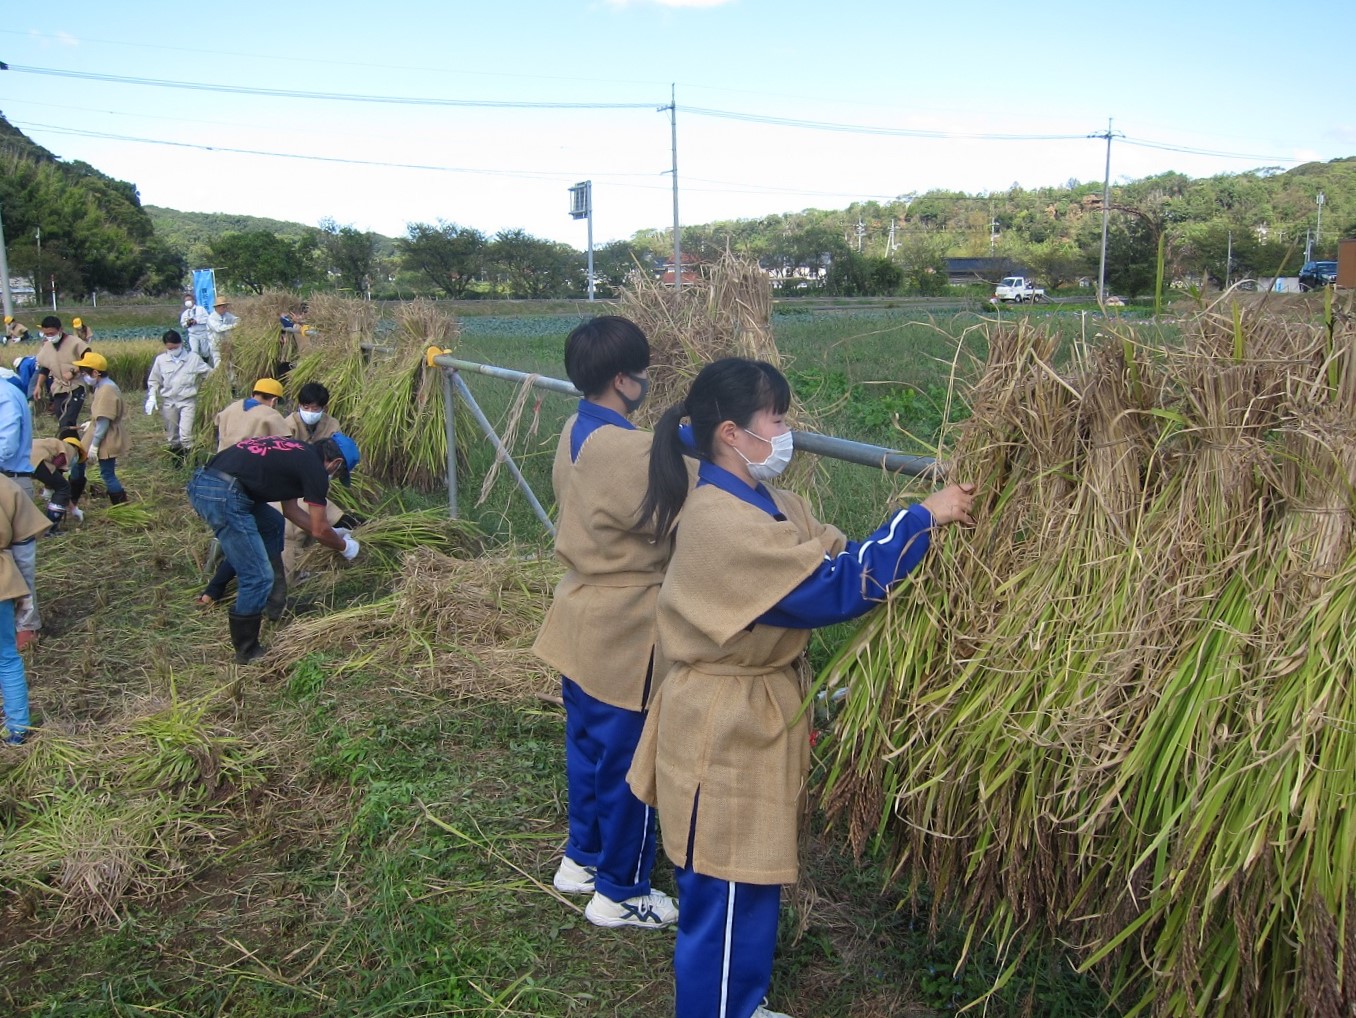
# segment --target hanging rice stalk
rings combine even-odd
[[[1273,318],[1263,306],[1214,305],[1188,326],[1180,349],[1148,348],[1129,325],[1060,361],[1051,336],[1024,324],[991,328],[987,366],[969,397],[973,413],[954,443],[952,474],[979,482],[978,526],[967,534],[947,532],[916,578],[865,622],[822,677],[850,688],[829,749],[826,806],[858,850],[885,849],[901,873],[932,888],[938,908],[959,905],[981,933],[1021,952],[1041,936],[1072,945],[1132,1011],[1168,1015],[1347,1015],[1356,1007],[1356,850],[1348,802],[1356,792],[1356,645],[1349,621],[1356,590],[1353,511],[1356,506],[1356,332]]]
[[[304,382],[323,382],[331,396],[329,411],[358,444],[363,456],[360,471],[387,483],[430,492],[446,481],[447,445],[441,372],[425,366],[425,350],[431,345],[447,349],[455,346],[458,325],[437,304],[422,300],[404,303],[395,308],[393,327],[380,332],[377,305],[357,299],[323,295],[310,300],[306,319],[311,327],[304,340],[289,347],[280,336],[278,314],[295,304],[295,298],[267,293],[259,298],[240,301],[241,324],[233,331],[225,353],[224,369],[208,375],[199,394],[196,441],[202,448],[215,448],[213,417],[233,399],[244,397],[255,379],[280,373],[283,354],[294,357],[283,381],[292,399]],[[469,437],[474,424],[458,415],[457,428]]]

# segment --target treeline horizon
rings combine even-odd
[[[64,297],[92,292],[167,294],[183,286],[189,267],[213,265],[221,289],[234,292],[343,290],[385,298],[414,296],[548,298],[587,294],[586,252],[512,228],[490,234],[453,221],[409,222],[405,237],[393,238],[326,219],[315,226],[245,215],[187,212],[142,204],[135,185],[108,177],[86,163],[61,161],[0,117],[0,189],[12,276],[39,276],[45,293],[53,282]],[[928,295],[947,291],[947,258],[991,256],[1025,268],[1052,290],[1096,274],[1101,253],[1102,183],[1070,180],[1065,185],[976,195],[939,189],[897,199],[684,226],[681,239],[684,256],[706,261],[726,250],[754,259],[792,287],[842,295]],[[1106,281],[1113,290],[1132,296],[1152,291],[1161,246],[1166,278],[1219,286],[1227,279],[1297,274],[1309,247],[1314,258],[1335,257],[1338,238],[1356,235],[1356,156],[1282,170],[1272,167],[1202,178],[1172,172],[1114,185],[1109,204]],[[672,229],[646,229],[594,249],[595,286],[599,297],[614,296],[636,266],[659,271],[672,261]],[[1320,193],[1324,195],[1322,236],[1315,239]]]

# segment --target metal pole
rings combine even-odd
[[[676,113],[676,85],[671,84],[671,102],[669,108],[671,115],[671,126],[673,217],[674,265],[675,276],[674,285],[675,291],[681,291],[682,273],[681,244],[679,218],[679,194],[677,152]]]
[[[1228,234],[1226,261],[1226,271],[1224,281],[1224,288],[1228,289],[1231,272],[1232,254],[1232,233],[1231,229]]]
[[[465,402],[486,436],[494,447],[538,518],[554,538],[555,528],[548,515],[537,499],[526,479],[495,431],[491,423],[476,402],[460,373],[454,370],[451,374],[453,383],[461,397]]]
[[[593,213],[591,193],[591,182],[590,180],[588,191],[587,238],[588,246],[587,265],[588,279],[588,300],[592,303],[595,299],[594,245],[593,240]]]
[[[459,517],[455,432],[455,412],[456,390],[453,383],[451,370],[443,369],[443,382],[445,426],[447,449],[447,482],[449,515],[453,520]]]
[[[6,250],[3,231],[3,217],[0,213],[0,285],[2,289],[3,314],[7,317],[12,316],[14,312]]]
[[[1097,297],[1099,302],[1105,301],[1105,277],[1108,235],[1109,207],[1109,179],[1111,152],[1112,128],[1112,121],[1109,117],[1106,137],[1106,156],[1102,205],[1102,215],[1101,242]]]
[[[795,449],[852,463],[920,477],[936,477],[940,470],[934,458],[908,455],[888,448],[806,431],[793,431]],[[457,371],[457,383],[465,394],[465,382],[460,376],[461,372],[468,371],[515,383],[530,381],[533,387],[576,397],[583,395],[566,380],[469,361],[442,354],[431,357],[431,364]]]
[[[1321,227],[1322,209],[1325,202],[1325,197],[1324,193],[1319,191],[1316,199],[1318,208],[1317,213],[1317,218],[1315,230],[1315,242],[1319,250],[1319,254],[1322,255],[1321,240]]]

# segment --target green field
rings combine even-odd
[[[36,720],[46,729],[24,749],[0,754],[0,885],[7,920],[0,935],[1,1001],[10,1013],[41,1015],[671,1015],[671,934],[598,931],[548,886],[565,831],[561,711],[537,698],[449,684],[447,668],[486,652],[457,641],[403,648],[367,634],[402,575],[394,534],[346,570],[327,558],[295,593],[296,616],[271,633],[288,651],[262,670],[229,667],[224,616],[191,609],[209,536],[185,504],[182,473],[160,453],[156,427],[130,392],[137,449],[120,465],[136,511],[119,513],[90,498],[87,523],[42,543],[38,575],[47,631],[29,666]],[[785,907],[771,1005],[802,1017],[944,1014],[987,989],[998,969],[983,944],[956,973],[964,942],[951,927],[929,928],[928,901],[846,851],[837,833],[812,825],[805,878]],[[921,454],[934,453],[953,379],[968,378],[984,348],[973,316],[931,323],[908,315],[828,313],[779,317],[775,331],[798,391],[824,431]],[[561,342],[578,314],[466,318],[459,355],[558,376]],[[546,552],[550,543],[504,474],[481,506],[473,502],[493,453],[483,444],[469,448],[462,514],[487,534],[495,555]],[[1103,1002],[1090,980],[1075,978],[1061,953],[1030,959],[987,1014],[1097,1014]],[[902,484],[864,468],[822,463],[812,490],[825,518],[855,537],[877,524]],[[536,435],[521,430],[514,452],[543,500],[557,432],[573,402],[546,394]],[[441,494],[383,493],[356,484],[358,509],[381,514],[443,505]],[[475,376],[469,384],[497,422],[513,397],[511,385]],[[466,548],[465,532],[423,524],[444,547]],[[812,657],[825,661],[844,633],[819,633]],[[661,855],[654,882],[672,891],[672,877]]]

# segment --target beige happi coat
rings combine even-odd
[[[289,436],[290,432],[286,419],[273,407],[260,403],[246,410],[243,399],[232,403],[216,415],[215,422],[218,432],[218,452],[228,448],[248,438],[271,436]]]
[[[31,445],[30,462],[34,468],[45,462],[51,470],[56,471],[54,460],[59,455],[66,455],[68,467],[75,454],[71,445],[58,438],[34,438]]]
[[[673,665],[653,702],[627,779],[636,795],[658,808],[666,853],[677,866],[685,866],[694,805],[697,809],[691,864],[698,873],[730,881],[768,885],[795,883],[798,874],[797,833],[809,763],[809,730],[797,668],[811,631],[755,624],[755,620],[811,575],[827,555],[836,555],[847,543],[839,531],[814,519],[803,499],[789,492],[770,489],[785,522],[711,484],[693,489],[679,517],[675,547],[656,605],[660,648]]]
[[[45,368],[48,372],[52,395],[71,392],[80,385],[78,378],[79,369],[75,367],[74,362],[82,358],[89,349],[89,345],[77,336],[66,333],[59,346],[44,339],[36,355],[36,362],[39,369]]]
[[[559,512],[555,549],[568,571],[558,586],[534,648],[536,654],[598,701],[631,711],[643,710],[664,676],[667,665],[655,658],[655,604],[672,543],[670,539],[654,541],[649,533],[633,530],[647,482],[652,433],[609,425],[600,426],[587,438],[576,461],[570,462],[570,436],[576,418],[572,415],[562,431],[553,467],[553,481]]]
[[[0,475],[0,600],[12,600],[27,597],[31,592],[9,550],[12,545],[38,536],[51,528],[52,523],[36,506],[28,495],[10,478]]]
[[[82,443],[87,454],[93,439],[98,418],[108,418],[110,423],[106,433],[99,445],[99,459],[115,459],[130,451],[130,441],[123,427],[123,421],[125,410],[119,387],[110,379],[102,379],[95,387],[89,409],[91,422],[85,433]]]

